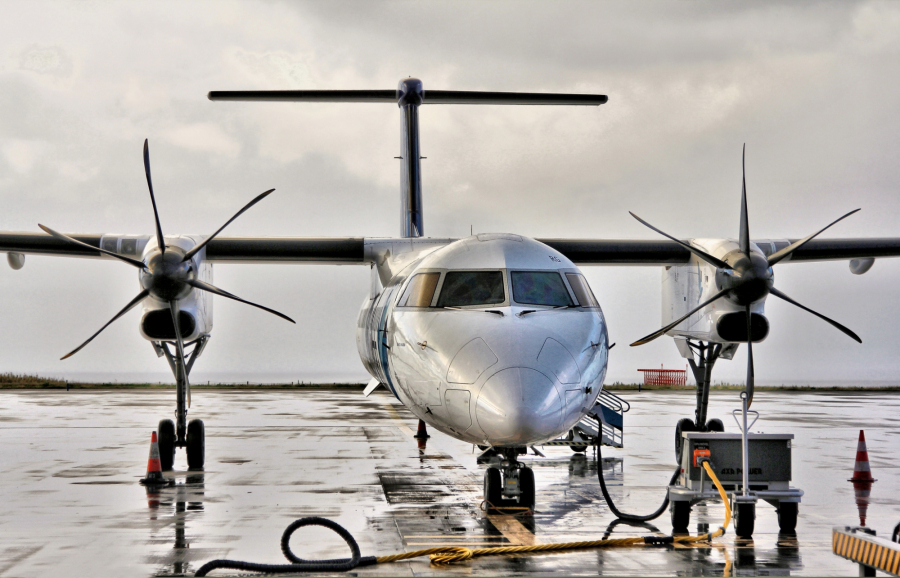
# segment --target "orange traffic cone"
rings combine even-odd
[[[856,459],[854,469],[853,476],[850,480],[853,484],[856,503],[860,520],[860,525],[865,527],[870,494],[872,485],[876,481],[871,474],[867,449],[865,438],[863,430],[860,430]]]
[[[876,481],[871,474],[867,449],[864,433],[864,430],[860,430],[855,464],[854,468],[853,477],[849,481],[856,483],[871,483]]]
[[[162,473],[160,461],[160,457],[157,436],[157,432],[153,430],[151,438],[151,447],[148,462],[147,473],[146,477],[140,480],[141,484],[150,485],[168,484],[168,482]]]

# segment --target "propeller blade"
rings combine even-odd
[[[240,298],[230,293],[205,282],[196,279],[188,282],[193,287],[205,291],[243,303],[250,305],[271,313],[293,323],[297,323],[293,319],[279,312],[261,305],[250,302]]]
[[[808,236],[769,256],[768,261],[769,266],[772,266],[789,256],[789,255],[832,226],[851,215],[861,210],[859,208],[849,212],[815,233]]]
[[[97,251],[115,258],[139,268],[143,269],[145,265],[141,261],[134,259],[79,241],[78,240],[53,230],[41,224],[37,225],[44,231],[54,237],[91,250]]]
[[[165,245],[159,217],[152,185],[151,177],[149,156],[148,139],[145,139],[143,155],[146,177],[147,181],[154,213],[158,245],[161,253],[165,253]]]
[[[169,305],[175,331],[177,352],[176,361],[177,365],[176,382],[179,375],[183,378],[186,390],[188,405],[190,408],[190,386],[188,381],[185,360],[184,345],[183,338],[180,331],[179,316],[179,312],[176,300],[171,300]]]
[[[271,189],[259,195],[246,205],[216,231],[199,244],[186,253],[182,261],[185,262],[192,258],[197,253],[205,247],[207,243],[217,236],[222,230],[247,210],[263,199],[276,189]]]
[[[731,270],[733,268],[723,261],[672,236],[658,229],[642,219],[632,212],[628,212],[637,220],[652,230],[664,236],[677,243],[698,257],[711,264],[719,268]]]
[[[835,321],[806,307],[795,301],[779,290],[773,287],[772,286],[770,293],[816,316],[830,324],[850,337],[860,343],[862,343],[861,339],[852,331],[846,327]]]
[[[149,295],[149,291],[145,289],[142,291],[117,314],[99,330],[78,347],[61,358],[61,360],[67,359],[82,349],[111,324],[133,308]]]
[[[749,259],[750,253],[750,242],[749,223],[746,198],[745,160],[746,143],[744,145],[742,155],[742,193],[740,222],[739,243],[741,252]]]
[[[708,300],[702,303],[697,307],[685,315],[674,322],[651,334],[631,344],[631,346],[636,346],[645,344],[661,336],[701,309],[727,294],[729,290],[726,289],[721,291]]]
[[[755,379],[753,358],[751,334],[751,313],[750,306],[746,306],[747,326],[747,331],[748,361],[746,383],[745,390],[748,396],[747,407],[749,408],[752,403],[755,385]]]

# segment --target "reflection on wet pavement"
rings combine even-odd
[[[279,542],[283,529],[298,516],[324,516],[338,521],[356,537],[364,555],[382,555],[442,545],[481,547],[551,543],[671,532],[668,514],[644,526],[619,522],[609,513],[599,490],[596,459],[558,447],[542,449],[546,457],[523,456],[536,473],[538,506],[533,514],[487,515],[481,509],[484,464],[478,464],[479,450],[432,431],[430,440],[414,439],[417,420],[388,395],[335,390],[279,391],[207,391],[197,388],[193,413],[207,425],[207,471],[173,473],[174,485],[151,490],[136,483],[145,473],[148,433],[159,419],[172,412],[173,395],[165,391],[0,392],[0,496],[0,576],[192,575],[204,562],[220,557],[282,564]],[[357,575],[722,575],[727,566],[733,575],[845,575],[857,572],[854,564],[831,555],[831,525],[855,523],[858,513],[852,485],[846,482],[852,472],[859,428],[865,428],[872,471],[879,480],[871,492],[867,524],[883,533],[893,527],[900,513],[896,456],[900,394],[764,393],[753,403],[763,416],[754,428],[772,433],[794,432],[794,485],[805,490],[796,535],[779,535],[774,508],[760,504],[753,541],[736,540],[732,532],[700,547],[637,548],[484,558],[451,567],[432,568],[426,558],[358,569]],[[626,417],[625,449],[604,451],[603,472],[616,505],[625,512],[646,513],[657,508],[674,464],[672,442],[675,421],[691,413],[693,392],[624,392],[633,409]],[[346,557],[344,544],[322,530],[301,529],[291,541],[296,554],[306,559]],[[691,530],[701,532],[720,526],[725,511],[721,503],[695,505]],[[723,419],[737,404],[737,393],[713,392],[710,413]],[[178,453],[175,470],[186,467],[183,453]]]

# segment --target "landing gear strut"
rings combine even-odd
[[[703,432],[710,431],[720,432],[724,430],[724,425],[720,419],[707,420],[707,414],[712,370],[715,363],[722,353],[723,345],[709,342],[694,342],[688,339],[687,343],[691,350],[697,354],[698,362],[692,358],[688,360],[697,385],[695,419],[683,418],[676,424],[675,442],[676,463],[681,464],[682,445],[683,443],[682,432],[699,431]]]
[[[151,342],[158,356],[165,356],[176,379],[176,403],[175,422],[168,419],[159,421],[158,434],[161,468],[164,472],[173,470],[174,455],[177,447],[186,448],[188,467],[191,471],[202,470],[205,459],[205,435],[203,422],[197,418],[187,423],[187,415],[191,399],[188,376],[195,361],[199,357],[209,340],[210,335],[202,335],[196,340],[185,344],[179,338],[176,342],[164,341]],[[194,346],[188,357],[185,353],[185,347]],[[174,353],[170,350],[170,346],[174,346]]]
[[[484,486],[484,497],[488,513],[505,510],[516,509],[524,509],[533,510],[535,503],[535,483],[533,470],[518,462],[517,457],[521,452],[521,448],[497,448],[503,457],[499,467],[491,466],[485,471]]]

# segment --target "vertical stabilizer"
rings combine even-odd
[[[401,236],[406,238],[423,236],[422,188],[419,137],[418,108],[423,102],[424,93],[422,83],[419,79],[410,78],[400,81],[397,91],[398,105],[401,111]]]

